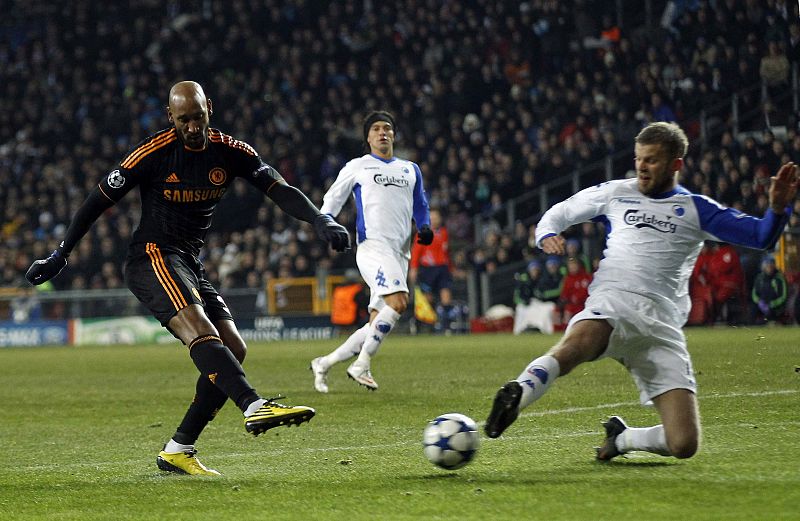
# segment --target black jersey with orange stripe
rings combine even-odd
[[[141,220],[133,236],[132,244],[155,243],[198,255],[218,203],[236,177],[241,177],[266,194],[272,185],[284,180],[276,170],[264,162],[251,146],[215,129],[209,129],[207,144],[203,150],[194,150],[184,146],[174,127],[153,134],[140,143],[100,182],[99,189],[115,203],[137,185],[140,189],[142,208]]]

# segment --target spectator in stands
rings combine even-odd
[[[515,273],[514,277],[515,283],[513,299],[515,305],[525,305],[529,304],[531,300],[540,296],[539,291],[538,284],[541,279],[542,273],[542,265],[541,261],[534,259],[528,263],[525,271],[520,273]]]
[[[654,121],[662,121],[673,122],[677,120],[674,112],[671,106],[665,101],[660,93],[656,92],[651,94],[650,109]]]
[[[729,325],[737,325],[747,318],[743,314],[746,290],[744,274],[738,253],[730,244],[712,241],[711,254],[707,267],[707,275],[710,279],[711,291],[713,298],[713,322],[723,322]]]
[[[19,290],[11,301],[10,306],[10,317],[13,322],[20,323],[24,323],[33,320],[38,320],[42,318],[42,306],[36,288],[29,287]]]
[[[777,268],[775,259],[771,256],[766,256],[761,263],[761,271],[756,275],[751,293],[752,305],[752,315],[754,323],[775,322],[783,321],[785,312],[788,293],[787,281],[782,272]]]
[[[695,263],[692,274],[689,281],[689,289],[691,301],[691,308],[687,321],[687,325],[701,325],[713,323],[714,317],[714,302],[712,284],[712,275],[709,268],[712,255],[712,248],[711,241],[706,241],[701,250]]]
[[[542,278],[542,264],[540,260],[536,259],[529,262],[525,272],[515,274],[515,284],[514,297],[515,311],[513,333],[518,334],[530,328],[537,329],[543,333],[552,334],[556,323],[560,322],[560,314],[555,302],[543,300],[544,291],[541,286]]]
[[[426,170],[439,173],[429,184],[439,193],[451,219],[457,216],[448,206],[455,201],[467,226],[449,224],[453,250],[483,246],[472,242],[471,226],[479,175],[485,176],[488,194],[499,193],[502,203],[530,189],[521,176],[502,181],[494,178],[501,150],[532,175],[534,188],[540,186],[551,168],[571,174],[573,161],[584,162],[580,131],[569,145],[558,141],[559,132],[580,119],[589,123],[593,152],[605,155],[622,150],[640,129],[631,115],[657,91],[682,121],[696,121],[705,104],[700,85],[714,85],[714,70],[719,69],[725,84],[738,91],[741,114],[759,113],[760,91],[745,88],[758,82],[767,15],[761,16],[758,29],[751,24],[742,1],[723,8],[688,9],[671,23],[679,37],[668,33],[657,45],[639,45],[641,28],[629,23],[640,16],[637,2],[579,2],[562,21],[569,4],[547,6],[534,3],[463,4],[456,24],[442,18],[452,12],[429,5],[418,6],[413,30],[402,17],[403,10],[384,4],[370,4],[356,14],[332,2],[314,9],[315,16],[298,16],[275,0],[238,4],[230,10],[211,2],[210,18],[191,16],[190,3],[98,4],[92,16],[114,21],[110,28],[124,37],[112,40],[91,28],[78,2],[70,4],[56,17],[42,18],[24,5],[14,10],[15,40],[1,55],[0,80],[8,92],[0,100],[0,186],[18,187],[23,176],[33,188],[0,190],[0,203],[28,261],[40,257],[23,237],[39,227],[38,208],[53,206],[53,230],[41,229],[51,243],[83,198],[79,188],[125,151],[128,142],[141,140],[158,120],[158,104],[147,93],[166,82],[166,71],[177,76],[224,69],[229,73],[213,78],[220,105],[251,107],[226,123],[253,136],[253,144],[301,184],[319,187],[307,193],[312,200],[320,203],[325,183],[360,146],[358,123],[352,119],[353,106],[397,105],[410,125],[408,151]],[[247,225],[235,211],[261,201],[235,185],[217,210],[231,218],[217,219],[208,234],[232,243],[230,232]],[[174,57],[172,52],[192,31],[226,43],[218,52]],[[578,19],[593,20],[591,35],[609,29],[602,51],[595,54],[577,45]],[[374,26],[376,19],[398,30],[387,47],[370,40],[354,45],[352,35]],[[403,63],[403,77],[389,89],[370,89],[370,76],[386,70],[388,63]],[[119,222],[139,211],[136,201],[122,201],[115,214],[106,216],[113,230],[121,229]],[[504,71],[511,63],[531,73],[529,89],[510,85]],[[270,204],[257,209],[261,225],[282,219]],[[270,270],[277,272],[285,241],[270,246]],[[787,16],[776,15],[776,26],[796,24],[797,6],[787,5]],[[246,37],[265,26],[281,28],[270,38],[257,41]],[[353,255],[336,255],[333,268],[341,271],[355,265]],[[59,289],[73,286],[76,270],[55,279]],[[90,95],[111,78],[119,78],[103,97]],[[91,74],[69,58],[74,55],[96,64]],[[272,56],[291,57],[286,68],[269,67]],[[43,143],[55,143],[53,159],[44,161]],[[354,213],[346,210],[340,215],[342,223],[354,227]],[[375,55],[369,63],[352,56],[353,49]],[[418,30],[428,35],[422,51],[419,39],[407,37]],[[309,126],[312,115],[322,115],[322,125]],[[742,178],[752,182],[753,170],[741,170]],[[537,206],[517,215],[526,218],[539,210]],[[207,259],[206,268],[212,274],[217,260]],[[110,260],[123,263],[122,248]],[[711,119],[733,120],[724,111]],[[93,141],[80,137],[92,133],[103,137]],[[620,178],[625,170],[615,165],[613,175]],[[442,81],[442,71],[458,81]],[[697,55],[696,64],[679,61]],[[257,246],[237,244],[242,252]],[[42,91],[40,85],[55,85],[51,91]],[[726,14],[714,21],[712,11]],[[320,37],[312,39],[301,37],[312,32]],[[300,242],[306,256],[310,245]],[[3,276],[0,285],[14,282]],[[464,30],[472,37],[458,39]],[[706,179],[712,189],[717,179]]]
[[[787,49],[787,58],[794,64],[800,64],[800,22],[794,20],[789,26],[789,35]]]
[[[452,281],[448,231],[444,225],[441,212],[437,209],[430,209],[430,226],[434,233],[433,242],[429,245],[416,243],[412,246],[409,273],[409,280],[411,284],[418,284],[427,299],[437,314],[437,320],[435,328],[437,332],[451,331],[450,324],[453,310],[451,289]]]
[[[560,258],[556,256],[549,256],[545,262],[545,270],[541,278],[541,282],[539,286],[540,290],[540,298],[544,301],[557,303],[560,297],[563,286],[563,282],[564,274],[562,270],[563,268]]]
[[[601,223],[588,222],[581,224],[581,233],[580,237],[581,245],[581,251],[589,258],[591,265],[590,272],[594,272],[603,256],[603,250],[605,246],[604,227]]]
[[[201,475],[219,475],[217,471],[207,468],[197,460],[194,444],[203,430],[229,398],[234,401],[245,416],[244,427],[253,436],[280,425],[299,424],[310,420],[316,411],[306,406],[286,406],[261,397],[248,382],[241,366],[246,352],[246,346],[223,299],[207,279],[199,255],[217,203],[236,177],[243,177],[293,217],[314,223],[319,236],[339,251],[350,247],[350,240],[346,230],[312,204],[302,192],[286,183],[278,172],[264,162],[251,146],[209,127],[212,105],[199,83],[184,80],[172,86],[168,95],[167,115],[171,126],[145,139],[95,186],[75,214],[60,244],[49,257],[34,262],[25,275],[29,282],[38,285],[48,281],[64,269],[71,252],[98,218],[134,188],[139,187],[143,209],[140,223],[129,246],[125,272],[129,289],[171,333],[188,347],[190,357],[201,374],[197,380],[195,397],[178,429],[157,457],[158,467],[165,471]]]
[[[577,257],[569,256],[567,260],[567,273],[563,280],[562,290],[559,299],[559,306],[562,310],[562,322],[569,322],[570,319],[584,309],[585,302],[588,297],[588,287],[592,280],[592,275],[586,269],[584,265]]]
[[[772,40],[767,43],[768,53],[761,58],[759,69],[760,76],[766,87],[768,96],[772,102],[777,104],[781,94],[786,90],[789,80],[790,64],[788,59],[782,50],[779,41]],[[785,106],[784,102],[779,106]]]
[[[787,319],[789,324],[800,323],[800,267],[796,266],[792,269],[787,266],[785,277],[787,281],[788,288],[787,303]]]
[[[758,198],[754,191],[752,182],[744,179],[740,185],[739,195],[732,205],[741,211],[752,215],[755,214],[758,208]]]
[[[589,256],[583,253],[582,252],[581,240],[574,238],[566,240],[566,257],[576,259],[581,265],[585,273],[592,273],[594,270],[592,261]],[[569,272],[569,266],[567,266],[567,272]]]

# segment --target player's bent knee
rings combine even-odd
[[[243,363],[247,353],[247,346],[243,340],[239,339],[232,341],[226,345],[232,353],[239,363]]]
[[[699,442],[697,438],[687,436],[675,441],[669,439],[668,442],[669,449],[673,457],[680,459],[687,459],[693,457],[698,452],[699,446]]]
[[[402,315],[406,310],[408,306],[409,297],[407,293],[396,293],[394,294],[388,295],[385,299],[386,304],[393,309],[397,313]]]

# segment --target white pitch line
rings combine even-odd
[[[53,469],[60,469],[101,468],[113,466],[135,466],[141,463],[140,459],[118,462],[78,462],[70,464],[44,465],[35,465],[24,467],[20,467],[16,470],[34,471]],[[575,407],[532,412],[520,414],[520,418],[573,413],[627,406],[637,406],[639,402],[619,402],[617,403],[609,403],[586,407]],[[418,444],[409,442],[400,442],[389,444],[380,444],[353,446],[325,447],[308,447],[294,450],[296,452],[321,453],[339,451],[354,451],[376,449],[383,449]],[[795,394],[800,390],[777,390],[773,391],[715,394],[698,397],[702,399],[732,398],[743,397],[756,397]],[[215,459],[234,458],[253,456],[251,453],[229,452],[214,454]],[[562,438],[567,437],[579,437],[598,434],[594,432],[588,431],[551,435],[550,437]],[[525,435],[514,437],[524,439]],[[486,422],[478,422],[480,426]],[[487,441],[496,441],[489,438]],[[276,450],[283,453],[282,449]],[[268,450],[264,452],[273,452]]]

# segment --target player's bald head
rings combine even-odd
[[[192,149],[205,149],[210,116],[212,112],[211,100],[207,98],[201,86],[193,81],[181,81],[172,86],[169,93],[169,99],[167,110],[169,122],[174,124],[178,134],[186,146]]]
[[[175,112],[178,107],[184,108],[188,104],[194,104],[205,108],[207,104],[207,98],[200,84],[193,81],[182,81],[173,85],[169,93],[169,107],[171,111]]]

